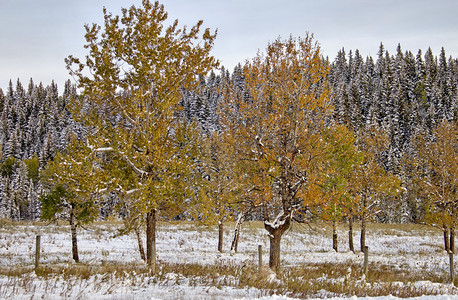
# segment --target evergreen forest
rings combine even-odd
[[[437,58],[429,48],[424,54],[419,50],[415,56],[411,51],[402,52],[400,45],[396,55],[392,55],[381,46],[377,57],[361,57],[358,50],[346,52],[342,49],[330,65],[329,80],[335,120],[339,123],[346,124],[355,131],[375,126],[383,128],[389,136],[389,146],[384,152],[382,161],[384,168],[397,174],[409,182],[409,175],[405,167],[405,159],[414,152],[413,139],[418,134],[431,134],[432,130],[444,120],[455,123],[458,118],[458,59],[447,57],[443,49]],[[36,85],[31,78],[26,89],[19,80],[14,86],[11,80],[7,91],[0,90],[1,128],[0,138],[2,151],[0,213],[2,217],[14,220],[38,220],[41,214],[39,196],[46,192],[38,174],[58,151],[64,150],[67,146],[71,135],[83,136],[88,129],[73,119],[69,107],[70,97],[78,97],[76,88],[69,79],[60,95],[54,82],[45,87],[42,83]],[[244,82],[241,63],[231,72],[222,68],[222,72],[211,71],[209,75],[199,77],[199,87],[192,91],[184,90],[181,102],[183,109],[180,113],[187,122],[196,121],[203,136],[218,130],[218,105],[224,100],[221,92],[223,82],[229,81],[243,90]],[[379,203],[381,210],[377,217],[381,222],[423,222],[425,209],[422,197],[408,189],[393,203]],[[392,204],[399,208],[394,210]]]

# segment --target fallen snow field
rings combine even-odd
[[[216,287],[196,284],[180,274],[169,273],[159,280],[144,274],[132,274],[124,276],[122,281],[117,280],[115,275],[92,275],[86,279],[55,275],[46,279],[31,272],[20,276],[10,276],[0,275],[0,299],[265,299],[292,299],[283,295],[265,296],[269,294],[263,289],[249,288],[243,289],[224,285]],[[230,247],[232,228],[226,228],[225,235],[224,253],[217,252],[217,227],[208,228],[190,223],[160,223],[157,234],[157,253],[159,262],[172,263],[193,263],[203,265],[256,265],[258,260],[257,253],[258,245],[263,245],[263,261],[268,262],[268,238],[265,231],[260,225],[245,224],[240,239],[238,253],[232,254],[228,251]],[[428,227],[403,225],[398,227],[392,226],[370,226],[367,236],[371,262],[387,264],[400,269],[421,270],[425,273],[449,275],[449,257],[442,249],[441,232]],[[61,225],[16,225],[8,223],[0,226],[0,269],[13,270],[18,267],[34,269],[35,235],[41,235],[41,265],[72,265],[69,227]],[[343,227],[339,234],[339,253],[332,251],[330,231],[322,226],[311,228],[295,224],[292,229],[285,234],[282,240],[282,266],[286,267],[312,263],[320,264],[324,263],[351,262],[363,265],[363,254],[354,254],[348,251],[347,236]],[[115,237],[120,224],[106,223],[98,223],[88,227],[88,230],[80,230],[78,236],[80,260],[85,264],[96,265],[113,262],[142,264],[134,234]],[[443,294],[439,296],[425,296],[415,299],[458,299],[458,289],[450,284],[434,283],[425,278],[424,280],[411,283],[414,287],[420,288],[432,294]],[[390,296],[357,299],[376,299],[381,300],[396,299]],[[334,296],[324,290],[319,296],[324,297]],[[359,246],[357,233],[355,235],[355,247]]]

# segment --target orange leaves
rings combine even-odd
[[[266,54],[259,54],[243,67],[244,86],[238,87],[232,84],[225,95],[226,101],[222,121],[233,137],[236,156],[240,163],[241,171],[248,175],[245,182],[247,194],[252,194],[252,198],[269,209],[268,213],[275,213],[279,209],[292,210],[299,199],[303,200],[308,196],[306,192],[310,179],[315,180],[319,171],[323,155],[321,132],[326,119],[331,114],[325,77],[328,68],[326,63],[321,57],[319,47],[312,40],[312,36],[308,35],[304,38],[283,40],[279,39],[267,46]]]
[[[425,135],[418,135],[415,140],[417,153],[416,170],[416,177],[420,178],[424,195],[429,199],[429,207],[427,207],[427,217],[431,222],[439,221],[450,224],[456,223],[458,211],[458,122],[452,122],[442,121],[433,131],[432,137],[428,139]]]
[[[388,139],[386,134],[383,130],[373,127],[357,133],[357,142],[359,149],[362,153],[362,163],[355,166],[351,174],[352,178],[351,183],[351,192],[359,201],[356,206],[356,208],[362,216],[367,216],[361,218],[365,218],[370,214],[369,210],[375,208],[373,204],[377,202],[380,198],[388,196],[399,196],[402,192],[401,185],[401,181],[398,176],[391,174],[386,171],[381,163],[380,155],[388,148]]]

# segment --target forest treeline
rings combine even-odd
[[[356,220],[361,222],[360,248],[364,250],[366,222],[372,220],[383,222],[425,222],[444,229],[445,249],[453,251],[457,211],[457,175],[458,60],[446,55],[444,49],[435,57],[430,49],[423,53],[403,52],[400,45],[393,56],[381,44],[377,57],[362,57],[358,50],[347,52],[343,48],[332,62],[322,56],[320,47],[309,33],[303,38],[278,39],[267,45],[266,52],[234,68],[232,72],[219,66],[218,60],[209,54],[217,35],[209,29],[201,30],[202,23],[180,29],[177,21],[165,28],[167,14],[160,3],[143,0],[141,8],[123,9],[122,19],[104,10],[105,26],[86,26],[85,47],[89,52],[84,61],[71,55],[64,61],[77,86],[68,81],[61,96],[55,83],[45,87],[30,80],[27,90],[18,80],[14,87],[11,81],[6,92],[0,90],[1,128],[1,150],[0,217],[15,220],[26,220],[63,218],[71,222],[73,257],[78,262],[76,229],[79,225],[114,214],[125,221],[125,231],[135,230],[142,250],[139,228],[146,223],[147,255],[140,251],[149,265],[155,265],[153,252],[157,219],[191,219],[210,224],[219,224],[221,246],[223,222],[229,220],[262,219],[270,240],[269,266],[276,271],[280,265],[280,241],[293,221],[304,222],[318,217],[333,227],[333,247],[337,251],[337,223],[348,221],[350,249],[354,251],[352,225]]]
[[[416,55],[409,51],[403,52],[399,46],[395,55],[391,55],[381,44],[378,56],[362,58],[358,50],[346,52],[342,49],[331,63],[328,77],[331,89],[331,97],[334,108],[333,118],[340,123],[349,125],[355,131],[376,125],[384,129],[389,137],[389,146],[382,155],[384,168],[408,179],[405,167],[405,158],[415,152],[412,138],[419,134],[429,134],[444,119],[454,123],[458,118],[458,60],[446,55],[444,49],[435,57],[430,48],[423,55],[420,49]],[[14,86],[11,80],[5,93],[0,89],[1,130],[0,135],[2,154],[0,197],[0,216],[14,220],[38,220],[41,214],[39,196],[45,192],[38,173],[56,153],[66,148],[71,134],[82,136],[85,132],[84,125],[73,120],[69,107],[70,97],[78,97],[76,86],[67,80],[62,94],[58,95],[58,86],[53,82],[46,87],[41,83],[37,85],[31,79],[26,89],[18,79]],[[229,81],[243,91],[244,84],[243,67],[239,63],[231,73],[223,68],[219,73],[213,71],[207,76],[200,76],[198,86],[194,91],[184,90],[181,105],[184,109],[179,113],[189,122],[196,120],[204,135],[219,130],[217,109],[222,100],[223,83]],[[421,197],[408,189],[399,199],[380,203],[380,210],[376,216],[378,222],[423,222],[425,208]]]
[[[15,220],[38,220],[41,215],[41,204],[38,197],[45,192],[39,174],[53,156],[67,147],[70,134],[82,135],[85,127],[74,121],[67,106],[70,97],[76,97],[76,89],[68,81],[64,88],[63,94],[59,95],[57,86],[54,82],[45,87],[41,82],[38,86],[31,79],[26,89],[18,79],[14,86],[11,80],[5,93],[0,89],[1,126],[0,133],[1,156],[0,217]]]

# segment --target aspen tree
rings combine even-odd
[[[457,122],[442,121],[437,127],[433,129],[431,138],[428,138],[426,134],[420,134],[415,138],[416,156],[416,174],[421,186],[423,194],[427,197],[426,206],[426,221],[431,224],[443,229],[445,250],[454,253],[455,249],[455,235],[456,225],[458,221],[458,132],[458,127]]]
[[[399,177],[386,171],[383,166],[381,156],[388,146],[388,138],[384,131],[375,126],[369,128],[363,129],[357,133],[357,141],[358,149],[363,153],[362,163],[355,166],[352,173],[353,179],[351,188],[357,201],[356,206],[357,213],[361,220],[361,224],[360,247],[362,253],[366,245],[366,233],[367,223],[373,216],[376,211],[381,198],[387,196],[397,196],[402,193],[401,182]]]
[[[338,243],[337,226],[339,221],[346,216],[350,219],[352,218],[351,212],[356,202],[355,198],[351,193],[351,180],[358,180],[352,176],[352,170],[358,166],[362,161],[362,153],[358,151],[356,147],[354,134],[342,125],[333,125],[323,131],[324,139],[326,147],[327,159],[324,169],[324,178],[319,191],[322,195],[322,201],[318,202],[317,212],[318,216],[331,224],[333,235],[333,249],[338,252]],[[350,250],[354,251],[351,246],[352,242],[350,242]]]
[[[188,211],[194,219],[206,225],[218,225],[218,251],[223,252],[224,221],[225,222],[234,220],[234,213],[237,208],[237,195],[239,192],[239,185],[236,179],[236,161],[233,160],[233,156],[230,145],[226,139],[228,135],[224,132],[215,132],[217,131],[208,134],[206,138],[202,141],[203,149],[200,165],[202,176],[200,180],[196,181],[196,190],[194,202]]]
[[[240,196],[247,206],[261,208],[265,228],[269,236],[270,244],[269,267],[276,272],[280,266],[280,246],[282,236],[290,226],[296,212],[310,201],[306,190],[308,185],[315,180],[321,163],[324,158],[321,131],[332,111],[325,80],[328,69],[328,65],[321,55],[319,45],[313,41],[313,37],[307,34],[305,38],[290,38],[286,40],[278,39],[267,46],[266,55],[258,54],[251,62],[247,62],[243,69],[243,74],[245,81],[245,93],[233,87],[226,90],[224,106],[221,110],[222,127],[232,135],[235,156],[239,170],[239,181],[245,185],[244,193]]]
[[[70,223],[72,244],[72,256],[75,262],[79,262],[79,258],[77,242],[77,228],[82,225],[93,221],[98,215],[98,209],[97,205],[99,185],[95,179],[99,176],[99,171],[92,157],[95,154],[85,144],[73,138],[66,151],[61,153],[57,153],[53,160],[50,162],[42,172],[42,180],[49,186],[50,192],[39,197],[42,204],[42,218],[48,220],[64,219]]]
[[[191,27],[178,28],[178,20],[167,22],[168,14],[160,3],[143,0],[140,7],[122,8],[122,16],[114,16],[104,9],[104,21],[103,28],[96,24],[86,26],[85,47],[90,52],[83,60],[70,55],[66,60],[67,67],[71,75],[75,77],[82,92],[82,97],[73,102],[74,110],[81,112],[80,116],[84,123],[93,127],[96,134],[88,141],[94,150],[100,152],[113,152],[113,157],[124,161],[137,176],[136,187],[119,187],[126,192],[137,192],[136,211],[147,215],[147,264],[154,265],[153,248],[155,241],[155,229],[158,210],[166,212],[184,208],[183,201],[186,197],[186,173],[193,170],[192,150],[192,127],[180,121],[177,115],[178,105],[182,97],[182,89],[195,87],[199,74],[205,74],[218,64],[210,54],[216,35],[206,28],[202,33],[202,21]]]

